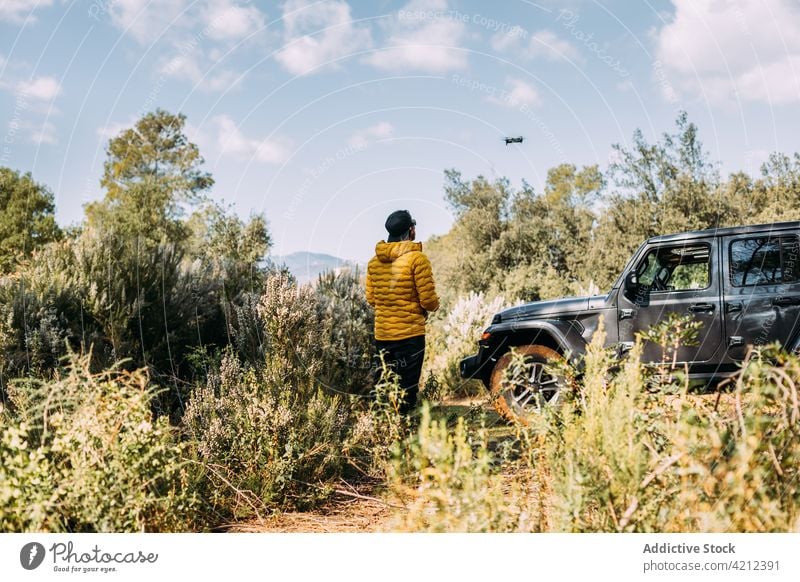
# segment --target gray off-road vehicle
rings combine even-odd
[[[565,360],[578,365],[603,316],[607,346],[616,348],[621,356],[633,347],[637,332],[644,332],[673,313],[699,321],[697,340],[677,348],[677,363],[688,369],[690,381],[714,382],[734,374],[751,346],[777,342],[793,352],[800,348],[800,221],[697,231],[653,237],[641,245],[606,295],[535,302],[513,307],[496,314],[480,339],[478,353],[460,361],[461,377],[481,379],[492,393],[499,412],[508,418],[522,418],[546,403],[555,404],[568,386],[565,378],[553,371],[553,361]],[[524,381],[502,381],[512,360],[512,346],[529,362]],[[644,362],[657,363],[665,358],[662,347],[646,341],[642,358]]]

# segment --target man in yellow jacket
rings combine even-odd
[[[375,256],[368,262],[366,281],[367,302],[375,308],[375,345],[377,354],[383,351],[385,360],[398,374],[405,396],[399,411],[406,414],[416,406],[420,375],[425,351],[425,325],[428,313],[439,308],[439,299],[436,293],[430,261],[422,251],[422,244],[414,242],[416,222],[407,210],[398,210],[388,216],[385,225],[389,235],[386,241],[381,241],[376,244]]]

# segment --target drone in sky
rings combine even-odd
[[[517,136],[519,137],[504,137],[505,145],[508,145],[514,143],[522,143],[525,137],[521,136]]]

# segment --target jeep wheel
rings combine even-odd
[[[527,417],[540,411],[543,406],[558,406],[563,400],[568,384],[567,377],[547,369],[548,364],[563,362],[563,357],[553,349],[540,345],[525,345],[515,347],[516,352],[522,355],[526,365],[524,369],[518,371],[510,369],[514,362],[512,352],[508,352],[499,358],[491,374],[489,387],[494,407],[503,418],[509,421],[527,424]]]

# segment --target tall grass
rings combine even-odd
[[[800,361],[796,356],[783,353],[774,346],[751,356],[737,379],[730,406],[722,412],[710,406],[693,406],[684,399],[680,403],[680,414],[686,421],[672,425],[675,465],[674,480],[681,483],[668,527],[672,530],[731,531],[773,532],[778,531],[800,531],[800,409],[798,382],[800,378]]]
[[[435,531],[667,532],[765,532],[800,531],[800,490],[798,480],[800,445],[800,358],[773,347],[752,353],[727,393],[705,395],[690,391],[688,384],[664,374],[664,367],[643,366],[641,356],[645,341],[660,341],[661,331],[640,337],[626,359],[620,362],[611,351],[604,349],[604,332],[600,328],[589,347],[575,396],[558,408],[547,408],[526,427],[518,427],[513,437],[499,437],[489,448],[483,428],[467,431],[460,421],[452,431],[439,421],[424,416],[418,434],[404,450],[402,465],[412,480],[394,479],[395,494],[406,500],[406,509],[398,511],[395,524],[401,529]],[[673,335],[667,333],[663,342],[670,350],[676,345]]]
[[[472,433],[467,428],[463,418],[458,419],[452,430],[443,419],[432,419],[428,405],[423,408],[418,430],[406,442],[397,445],[390,477],[393,493],[405,509],[396,513],[390,528],[397,531],[459,532],[516,531],[528,527],[527,499],[520,484],[509,481],[493,466],[495,459],[489,451],[487,433],[482,430]]]
[[[373,387],[363,367],[348,367],[347,356],[368,353],[368,334],[340,334],[335,322],[354,307],[350,283],[329,282],[324,301],[317,291],[276,272],[237,316],[248,324],[233,327],[241,342],[220,353],[203,356],[206,381],[190,389],[186,412],[177,427],[154,413],[158,389],[144,370],[130,371],[121,366],[101,372],[92,371],[90,355],[68,357],[48,380],[19,379],[5,385],[9,399],[0,412],[0,525],[2,531],[171,531],[202,530],[276,511],[312,508],[331,497],[343,481],[385,485],[392,504],[401,505],[386,527],[403,531],[540,531],[571,532],[800,531],[800,393],[800,359],[773,346],[751,353],[725,394],[694,394],[680,376],[643,365],[640,357],[647,341],[662,343],[668,356],[676,347],[675,335],[689,329],[675,321],[640,337],[624,361],[605,349],[602,327],[594,336],[572,394],[559,408],[546,407],[525,427],[489,427],[488,418],[453,418],[446,408],[424,406],[418,417],[399,415],[400,389],[388,368]],[[438,377],[452,383],[452,367],[464,348],[452,341],[444,353],[434,351],[429,364],[441,356]],[[461,311],[449,323],[468,321]]]

